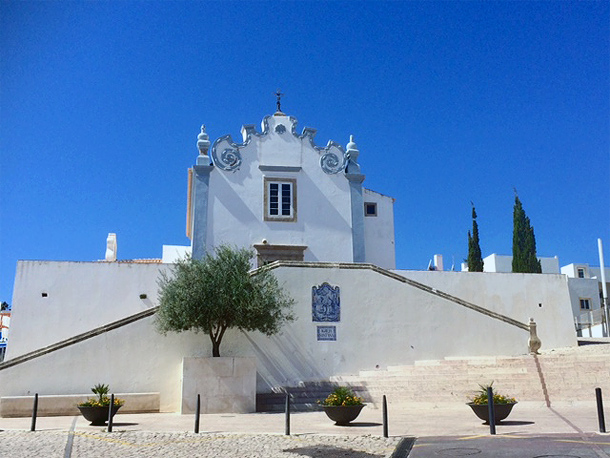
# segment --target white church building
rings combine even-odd
[[[314,144],[315,129],[307,127],[297,134],[297,120],[278,110],[275,114],[264,118],[259,132],[253,125],[243,125],[241,143],[226,135],[211,143],[203,127],[198,138],[198,155],[190,171],[187,204],[187,231],[192,247],[164,246],[162,260],[116,261],[116,245],[111,240],[106,261],[85,262],[19,261],[17,268],[12,306],[11,337],[4,362],[0,364],[0,415],[10,415],[9,401],[37,394],[67,398],[85,393],[96,383],[108,383],[116,393],[153,393],[158,401],[152,410],[183,411],[189,358],[211,356],[209,337],[191,332],[161,336],[153,326],[157,302],[157,281],[161,271],[169,271],[175,258],[190,251],[195,259],[222,243],[252,248],[257,256],[254,265],[269,264],[281,284],[295,300],[295,320],[274,336],[228,330],[220,347],[223,356],[252,358],[256,371],[256,392],[265,393],[283,387],[397,365],[450,356],[507,355],[527,354],[531,318],[535,321],[544,349],[577,345],[566,275],[462,272],[395,271],[393,198],[362,187],[365,177],[357,161],[360,153],[352,137],[345,147],[331,140],[323,148]],[[208,411],[220,411],[227,406],[210,407]]]

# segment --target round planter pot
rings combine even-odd
[[[323,406],[324,411],[329,418],[334,421],[336,425],[348,425],[352,421],[356,419],[360,413],[364,405],[355,405],[353,406]]]
[[[499,424],[503,420],[508,417],[513,407],[517,403],[513,403],[509,404],[494,404],[495,424]],[[472,409],[476,416],[486,422],[483,424],[489,424],[489,412],[487,404],[482,405],[478,405],[471,403],[467,403]]]
[[[109,407],[103,406],[78,406],[79,410],[86,420],[91,421],[90,425],[95,426],[104,426],[108,419],[108,415]],[[114,416],[121,406],[114,405],[112,409],[112,418]]]

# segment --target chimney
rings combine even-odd
[[[437,254],[435,255],[434,256],[434,262],[435,270],[439,271],[443,271],[444,270],[443,263],[443,259],[442,255],[438,254]]]
[[[105,256],[105,260],[108,262],[113,262],[117,260],[117,239],[115,233],[109,233],[107,239],[107,246]]]

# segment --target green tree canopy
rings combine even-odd
[[[156,320],[157,329],[162,333],[192,330],[209,334],[212,344],[212,353],[214,357],[220,356],[220,344],[226,330],[232,328],[248,331],[256,330],[268,335],[276,334],[285,322],[294,320],[291,309],[294,302],[280,286],[272,272],[263,268],[251,273],[250,261],[253,256],[253,251],[222,245],[216,249],[214,254],[206,254],[202,260],[190,258],[178,261],[170,275],[163,274],[159,282],[159,307]]]
[[[482,258],[479,240],[479,236],[478,225],[476,221],[477,216],[474,205],[472,203],[472,236],[470,230],[468,233],[468,256],[467,261],[468,267],[468,271],[473,272],[483,272],[484,263]]]
[[[513,213],[513,220],[514,224],[513,233],[513,248],[512,271],[524,273],[541,273],[541,266],[540,262],[537,258],[535,237],[533,228],[530,223],[530,219],[526,215],[521,202],[515,191],[515,201]]]

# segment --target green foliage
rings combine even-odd
[[[0,311],[10,310],[10,306],[7,302],[3,301],[0,305]]]
[[[488,405],[488,399],[487,388],[493,386],[493,380],[490,384],[486,385],[479,385],[480,389],[477,393],[472,399],[472,403],[478,405]],[[510,397],[503,395],[493,393],[493,403],[496,405],[512,404],[517,402],[515,398]]]
[[[91,390],[93,393],[98,395],[99,399],[102,399],[102,397],[108,394],[109,390],[109,385],[105,385],[100,383],[100,384],[95,385]]]
[[[95,398],[90,398],[86,401],[77,405],[83,407],[109,407],[111,399],[108,395],[109,391],[109,385],[105,385],[100,383],[91,388],[91,391],[99,397]],[[114,402],[114,406],[121,406],[124,404],[124,400],[115,397]]]
[[[359,397],[355,396],[353,391],[346,387],[338,387],[323,401],[318,401],[321,405],[328,406],[344,406],[363,405],[363,399]]]
[[[468,267],[468,271],[473,272],[483,272],[484,263],[482,258],[479,240],[479,236],[478,225],[476,221],[477,215],[473,203],[472,208],[472,236],[470,230],[468,233],[468,256],[467,261]]]
[[[526,215],[521,202],[515,192],[515,201],[513,213],[513,220],[514,224],[513,233],[513,248],[512,271],[524,273],[541,273],[541,266],[540,262],[537,258],[535,237],[533,228],[530,223],[530,219]]]
[[[220,344],[226,330],[230,328],[235,328],[245,331],[259,331],[267,335],[272,335],[278,332],[283,324],[294,319],[290,309],[295,301],[283,291],[272,272],[263,268],[252,274],[250,262],[254,252],[223,245],[216,249],[214,255],[208,253],[200,260],[189,258],[178,261],[173,270],[172,275],[163,275],[159,283],[159,308],[156,318],[157,329],[164,334],[191,330],[208,334],[212,342],[212,356],[220,356]]]

